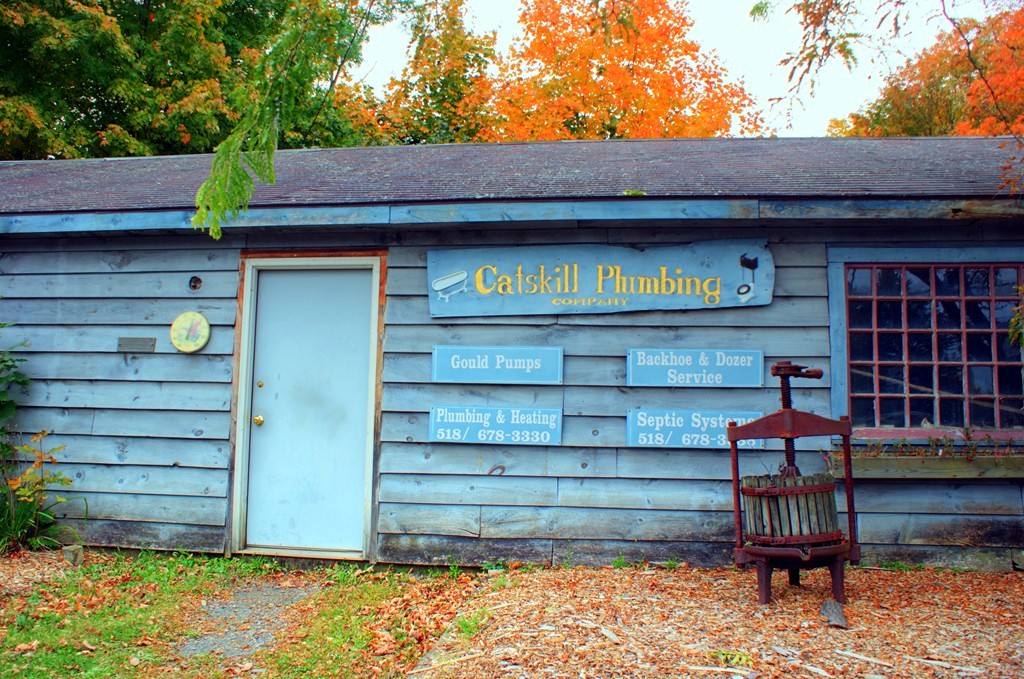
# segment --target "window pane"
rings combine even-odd
[[[931,271],[927,268],[908,268],[906,271],[906,291],[908,296],[930,296],[932,287],[930,278]]]
[[[868,427],[872,427],[876,426],[874,399],[870,398],[855,398],[851,400],[851,421],[853,426]]]
[[[994,403],[991,401],[984,401],[972,399],[969,405],[971,426],[978,427],[988,427],[990,428],[995,426],[995,416]]]
[[[878,338],[878,355],[880,361],[903,361],[903,335],[899,333],[879,333]]]
[[[933,361],[934,357],[932,349],[932,335],[929,333],[912,333],[908,335],[908,356],[910,361]]]
[[[1024,427],[1024,399],[1014,399],[1007,398],[1001,399],[999,416],[1000,418],[1000,426],[1004,428],[1009,427],[1017,428]]]
[[[960,296],[960,268],[939,268],[935,270],[936,294]]]
[[[1013,310],[1016,305],[1014,302],[1004,301],[1000,301],[995,303],[996,311],[995,317],[997,329],[1003,329],[1007,328],[1013,315]]]
[[[916,394],[932,394],[934,391],[934,379],[933,368],[930,366],[911,366],[909,369],[909,392],[911,395]]]
[[[851,393],[860,394],[874,394],[875,385],[873,369],[871,365],[851,365],[850,385]]]
[[[1024,429],[1024,351],[1008,341],[1008,326],[1024,296],[1016,287],[1024,281],[1024,265],[1006,264],[999,266],[977,264],[850,265],[846,270],[850,412],[856,426],[913,427],[999,427]]]
[[[939,369],[939,388],[941,393],[946,394],[964,394],[964,388],[962,367],[958,366],[941,366]]]
[[[880,399],[881,420],[880,424],[883,426],[896,427],[906,427],[905,398],[893,399]]]
[[[849,342],[850,346],[849,351],[851,360],[856,361],[870,361],[874,360],[873,335],[869,333],[851,333]]]
[[[947,426],[960,427],[964,426],[964,402],[959,399],[953,399],[945,398],[940,400],[940,425]]]
[[[969,334],[967,337],[967,353],[969,361],[978,361],[989,362],[993,360],[991,341],[991,336],[987,334]]]
[[[1016,290],[1017,282],[1017,268],[999,268],[995,270],[995,294],[1002,296],[1014,296],[1018,294]]]
[[[910,418],[911,426],[916,427],[933,427],[936,421],[934,413],[935,404],[933,399],[910,398]]]
[[[937,327],[942,328],[961,328],[961,315],[959,302],[955,300],[937,300],[936,315]]]
[[[989,273],[989,268],[969,268],[965,270],[964,282],[965,280],[965,296],[971,297],[984,296],[988,296],[990,288]]]
[[[849,328],[872,328],[872,301],[851,301],[848,303],[849,315]]]
[[[939,357],[939,361],[958,361],[962,360],[962,340],[960,334],[944,333],[937,334]]]
[[[848,294],[852,296],[869,296],[872,294],[871,283],[871,270],[865,268],[857,269],[851,268],[847,270],[847,286]]]
[[[932,328],[932,306],[930,301],[909,301],[907,304],[907,317],[908,327],[913,328]]]
[[[877,319],[878,327],[883,328],[903,328],[902,309],[902,303],[897,301],[878,301]]]
[[[968,329],[991,329],[991,320],[990,303],[987,301],[967,301],[964,306]]]
[[[880,268],[876,270],[877,286],[877,296],[902,296],[901,273],[900,268]]]
[[[998,367],[999,388],[1000,395],[1009,396],[1013,396],[1024,395],[1024,379],[1022,379],[1022,370],[1020,366],[1002,366]]]
[[[993,371],[992,366],[972,366],[968,368],[968,385],[969,393],[973,395],[979,394],[990,395],[994,394]]]
[[[1007,333],[1001,333],[997,335],[998,349],[998,360],[1003,361],[1018,362],[1022,360],[1021,348],[1011,342]]]
[[[901,394],[905,393],[904,385],[903,370],[903,366],[879,366],[879,393],[886,394]]]

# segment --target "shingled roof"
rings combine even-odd
[[[771,139],[681,139],[377,147],[280,151],[276,159],[277,183],[257,189],[250,208],[325,207],[495,201],[580,200],[607,199],[633,194],[651,198],[844,199],[988,199],[1006,197],[1002,170],[1017,147],[993,138],[832,139],[775,138]],[[0,215],[177,210],[192,210],[196,191],[209,172],[211,155],[58,161],[0,162]]]

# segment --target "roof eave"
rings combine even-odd
[[[736,221],[907,220],[943,220],[1024,218],[1024,202],[1003,197],[986,200],[975,198],[810,198],[663,198],[625,197],[616,199],[440,202],[395,205],[289,206],[251,209],[224,223],[224,232],[269,229],[333,228],[343,230],[359,228],[505,223],[558,223],[585,221],[624,221],[637,222],[703,220]],[[133,211],[14,214],[0,215],[0,235],[103,234],[123,232],[192,231],[193,210],[167,210],[147,209]]]

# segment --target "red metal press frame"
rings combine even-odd
[[[844,566],[846,561],[856,564],[861,559],[857,535],[850,442],[852,428],[848,417],[833,420],[792,408],[789,385],[789,377],[821,378],[821,370],[808,370],[783,361],[772,366],[772,374],[779,377],[782,389],[782,408],[776,412],[743,425],[730,422],[726,431],[730,446],[736,543],[734,552],[736,565],[756,564],[758,579],[759,603],[766,604],[770,601],[771,573],[777,568],[788,570],[790,584],[799,584],[799,570],[827,566],[831,573],[833,596],[838,603],[845,603]],[[806,436],[839,436],[842,440],[848,526],[848,539],[843,540],[841,534],[834,533],[773,539],[745,534],[743,530],[738,445],[737,441],[744,440],[783,439],[787,459],[780,473],[784,477],[799,476],[795,462],[795,439]],[[750,489],[754,495],[760,490],[770,490],[783,495],[787,490],[781,489]],[[834,542],[838,544],[814,545],[819,542]],[[797,487],[807,492],[807,487]]]

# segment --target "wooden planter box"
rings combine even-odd
[[[991,456],[979,455],[972,458],[948,456],[856,456],[852,457],[854,479],[948,479],[952,478],[975,479],[995,479],[1024,478],[1024,456],[1009,455],[999,456]],[[840,456],[833,456],[834,476],[840,479],[844,474]]]

